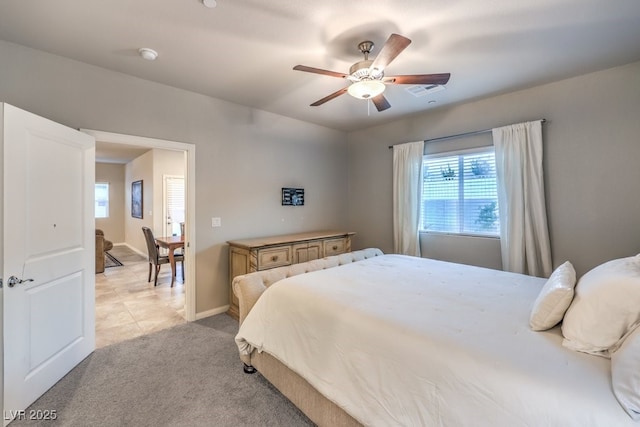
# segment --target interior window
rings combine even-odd
[[[109,183],[102,182],[95,184],[95,218],[109,218]]]
[[[494,148],[489,147],[478,150],[423,156],[423,180],[420,230],[426,232],[436,232],[457,234],[491,236],[499,237],[499,217]]]

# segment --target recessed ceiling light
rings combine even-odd
[[[217,5],[217,1],[215,0],[202,0],[203,3],[206,7],[211,8],[215,8]]]
[[[146,60],[152,61],[156,59],[158,57],[158,53],[154,50],[149,48],[140,48],[138,51],[141,57],[145,59]]]

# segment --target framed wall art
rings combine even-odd
[[[142,219],[143,217],[143,180],[139,180],[132,182],[131,193],[131,213],[132,217]]]
[[[282,188],[282,206],[304,206],[304,189],[298,188]]]

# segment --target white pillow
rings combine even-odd
[[[614,393],[619,402],[628,414],[636,421],[640,420],[640,327],[638,327],[624,340],[619,349],[612,353],[611,358],[612,385]]]
[[[640,319],[640,255],[613,260],[600,265],[585,274],[578,282],[576,286],[574,299],[565,315],[562,327],[562,331],[564,338],[563,345],[574,350],[607,357],[621,344],[623,338]]]
[[[567,260],[553,272],[541,290],[533,306],[530,317],[530,325],[532,330],[539,331],[550,329],[559,323],[570,305],[574,295],[574,289],[576,282],[576,274],[573,265]]]

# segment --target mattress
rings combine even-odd
[[[365,425],[486,426],[615,426],[636,425],[618,403],[611,389],[610,360],[573,351],[562,346],[562,337],[559,328],[543,332],[531,331],[528,324],[531,307],[545,281],[539,278],[487,269],[399,255],[385,255],[350,264],[288,278],[271,285],[262,295],[244,321],[236,338],[240,352],[265,351],[304,378],[321,393]]]

